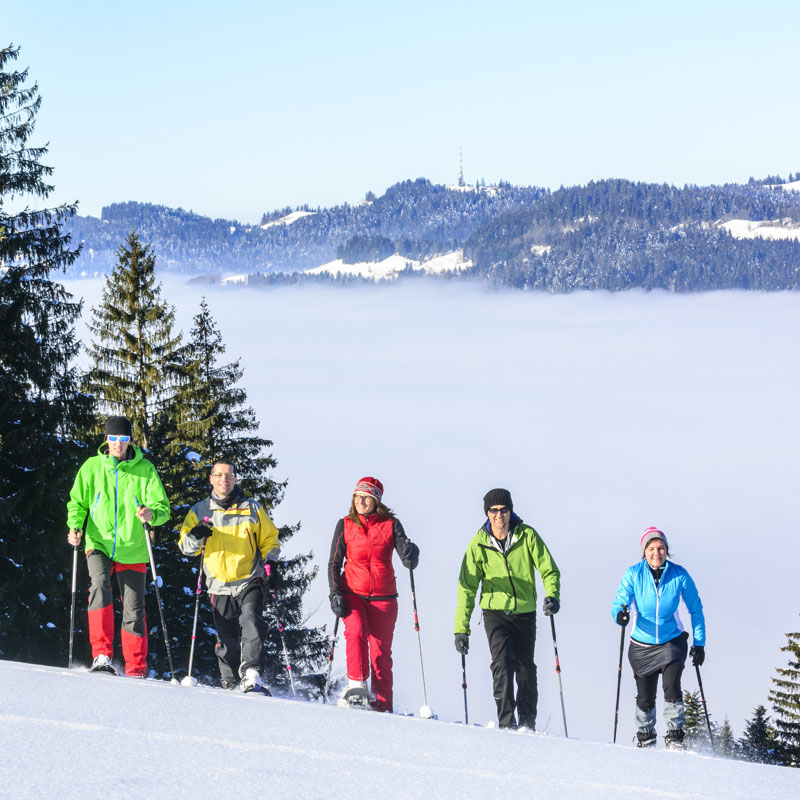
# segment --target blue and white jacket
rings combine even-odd
[[[646,561],[642,560],[628,569],[622,579],[612,607],[612,616],[615,620],[623,605],[636,609],[635,626],[631,636],[637,641],[647,644],[660,644],[670,641],[680,635],[684,630],[678,611],[679,602],[682,598],[691,616],[693,645],[705,646],[705,623],[702,604],[694,582],[686,569],[670,561],[665,563],[658,586]]]

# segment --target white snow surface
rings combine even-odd
[[[399,272],[409,267],[415,270],[421,270],[429,274],[434,274],[453,270],[458,271],[470,266],[471,262],[464,259],[463,251],[458,250],[436,256],[425,261],[418,261],[396,254],[376,262],[360,262],[352,264],[346,264],[340,258],[315,268],[304,270],[310,274],[319,274],[327,272],[333,275],[340,273],[344,275],[359,275],[371,278],[377,281],[396,277]]]
[[[299,210],[297,211],[291,212],[283,217],[266,223],[259,226],[263,230],[279,225],[287,226],[306,216],[313,214],[313,212]]]
[[[794,770],[661,750],[639,751],[630,745],[620,746],[407,717],[200,687],[188,687],[0,660],[0,683],[5,689],[0,715],[0,735],[4,750],[0,796],[20,800],[83,800],[106,797],[176,800],[188,797],[249,797],[342,799],[435,797],[440,799],[525,797],[552,800],[638,800],[642,797],[715,800],[783,800],[796,795],[798,776]]]
[[[743,219],[733,219],[719,225],[729,231],[734,238],[743,239],[761,238],[774,240],[779,239],[800,239],[800,226],[789,220],[785,221],[777,220],[756,221]]]

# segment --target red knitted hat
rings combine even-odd
[[[378,502],[380,502],[383,494],[384,488],[382,483],[375,477],[368,476],[363,478],[358,481],[354,490],[353,494],[357,494],[372,497]]]

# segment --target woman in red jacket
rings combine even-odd
[[[335,615],[344,619],[348,684],[342,697],[349,704],[369,704],[374,710],[391,712],[393,708],[393,686],[391,646],[397,615],[397,590],[392,561],[393,550],[397,551],[403,566],[409,569],[417,568],[419,548],[407,538],[400,522],[391,510],[382,503],[383,484],[373,476],[359,480],[354,491],[349,514],[337,523],[334,533],[328,567],[331,609]],[[367,681],[371,674],[372,697],[368,694]]]

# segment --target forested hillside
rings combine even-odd
[[[231,220],[213,220],[187,211],[137,203],[114,204],[103,209],[102,218],[74,217],[68,226],[84,249],[71,271],[86,274],[110,271],[120,242],[132,229],[159,254],[161,269],[199,275],[248,273],[256,285],[332,280],[335,276],[299,274],[339,259],[345,264],[377,262],[396,254],[418,264],[440,254],[461,250],[469,268],[449,277],[481,277],[493,284],[558,292],[588,289],[621,290],[634,287],[689,291],[729,288],[775,290],[800,288],[800,197],[796,181],[787,185],[774,176],[762,181],[707,187],[636,183],[624,180],[606,180],[552,191],[510,186],[444,187],[423,179],[398,183],[377,199],[369,192],[364,203],[324,209],[285,209],[263,215],[259,226],[247,226]],[[339,279],[358,282],[352,274]],[[747,225],[746,235],[735,226]]]
[[[226,272],[289,272],[316,267],[337,258],[337,248],[348,246],[358,248],[359,237],[382,237],[402,244],[408,253],[434,254],[456,248],[480,227],[499,215],[521,209],[547,193],[542,189],[504,186],[461,190],[435,185],[424,179],[396,184],[381,197],[353,206],[349,204],[292,215],[285,209],[286,223],[278,212],[263,216],[260,226],[247,226],[231,220],[215,220],[182,210],[132,202],[114,204],[102,209],[101,219],[77,216],[68,223],[74,241],[85,244],[75,270],[90,274],[109,271],[116,260],[116,248],[132,229],[158,253],[161,269],[198,274]]]

